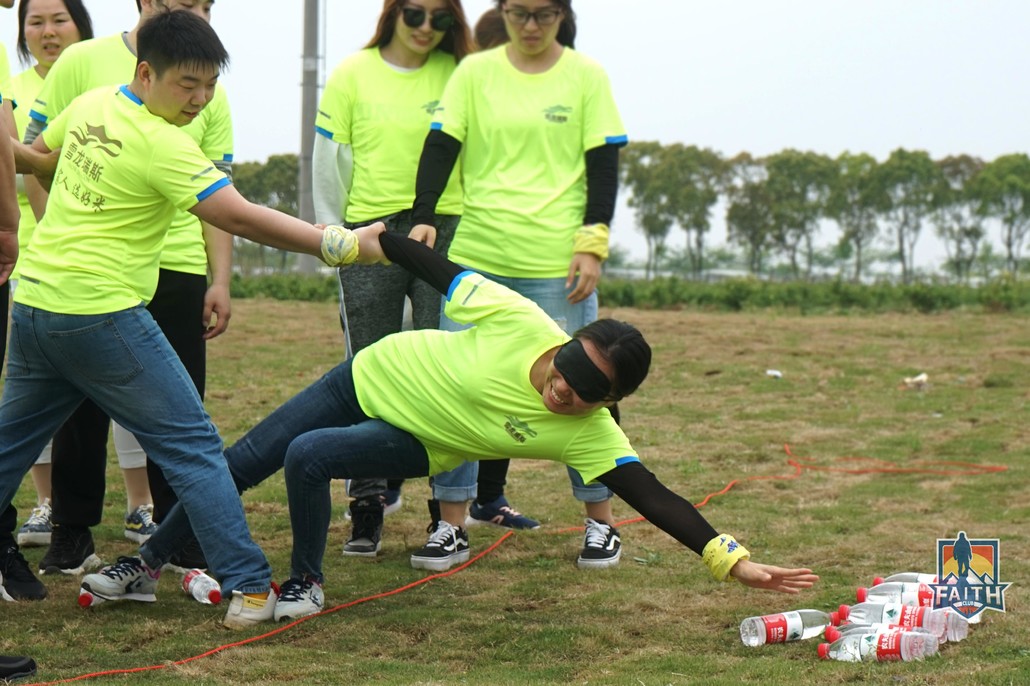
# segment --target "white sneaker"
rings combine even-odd
[[[125,517],[124,534],[127,539],[136,543],[141,544],[145,543],[156,531],[157,525],[153,520],[153,514],[154,508],[153,504],[146,504],[138,507]]]
[[[133,600],[143,602],[156,602],[155,593],[161,570],[151,570],[145,566],[140,558],[120,557],[117,563],[103,568],[97,572],[83,576],[80,590],[79,605],[85,608],[110,600]]]
[[[223,620],[223,626],[234,629],[248,628],[265,621],[273,619],[275,610],[277,597],[275,591],[270,589],[264,597],[256,597],[233,590],[228,610]]]
[[[321,584],[310,576],[303,580],[292,578],[284,582],[280,589],[280,594],[275,606],[274,615],[275,622],[290,621],[321,612],[324,606],[324,595]]]
[[[32,510],[28,520],[18,529],[17,542],[20,547],[26,547],[49,546],[51,542],[52,526],[52,509],[49,498],[45,498],[43,502]]]
[[[468,535],[464,528],[456,527],[445,521],[441,520],[434,531],[430,535],[426,545],[410,557],[412,567],[418,569],[425,569],[438,572],[444,571],[455,565],[467,562],[470,556]]]
[[[586,520],[584,546],[577,561],[577,566],[582,569],[592,569],[612,567],[617,565],[621,556],[621,539],[615,527],[588,517]]]

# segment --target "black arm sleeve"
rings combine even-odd
[[[690,502],[670,490],[639,462],[631,462],[619,466],[601,476],[597,479],[652,523],[700,555],[707,543],[719,534]]]
[[[436,205],[447,184],[461,151],[462,145],[457,139],[439,130],[431,130],[425,140],[417,171],[415,197],[412,209],[412,224],[425,224],[434,225]]]
[[[442,294],[446,295],[452,282],[456,276],[466,270],[420,242],[400,235],[385,232],[379,235],[380,244],[387,258],[393,263],[398,264],[427,283]]]
[[[613,218],[618,188],[618,168],[619,146],[614,144],[606,144],[587,151],[585,155],[587,187],[587,202],[583,224],[587,225],[601,223],[609,226]]]

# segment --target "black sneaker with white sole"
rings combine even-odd
[[[381,543],[385,510],[383,502],[379,498],[354,500],[349,507],[352,524],[351,538],[344,545],[343,552],[344,556],[352,556],[375,557],[381,547]]]
[[[587,518],[586,520],[584,546],[577,561],[577,566],[582,569],[594,569],[612,567],[618,564],[621,554],[621,539],[615,527],[606,523]]]
[[[0,549],[0,598],[16,600],[41,600],[47,597],[47,591],[44,585],[35,577],[17,546],[12,544]]]
[[[468,534],[463,527],[456,527],[445,521],[441,520],[434,531],[430,535],[426,545],[410,557],[412,568],[425,569],[438,572],[444,571],[455,565],[468,561],[470,555]]]
[[[94,541],[89,529],[62,525],[54,525],[50,545],[39,564],[39,574],[57,574],[80,575],[100,567],[102,563],[99,557],[95,555]]]

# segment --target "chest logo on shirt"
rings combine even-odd
[[[504,427],[508,434],[514,439],[520,443],[526,443],[527,437],[532,438],[537,437],[537,432],[526,423],[514,416],[508,415],[505,422]]]
[[[444,109],[439,106],[441,100],[434,100],[426,103],[421,106],[424,111],[431,116]]]
[[[95,126],[87,123],[85,127],[69,130],[68,135],[73,140],[67,141],[61,154],[61,160],[52,183],[52,192],[57,188],[63,189],[72,195],[76,201],[96,212],[102,212],[105,208],[107,197],[95,190],[97,184],[101,181],[104,169],[104,156],[113,159],[119,157],[123,147],[123,142],[109,137],[103,125]]]
[[[107,135],[106,129],[103,125],[95,126],[87,123],[84,131],[81,127],[68,133],[84,148],[88,147],[93,148],[103,153],[112,158],[118,157],[123,147],[122,142],[112,138]]]
[[[573,111],[572,107],[560,105],[554,105],[544,110],[545,119],[550,122],[560,124],[564,124],[568,122],[569,116]]]

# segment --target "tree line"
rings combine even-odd
[[[743,251],[747,270],[756,276],[766,273],[773,259],[785,261],[793,278],[811,278],[818,259],[814,243],[819,228],[829,219],[839,230],[834,252],[849,264],[849,277],[859,281],[877,244],[892,244],[888,257],[898,262],[904,284],[912,282],[914,248],[924,228],[931,225],[947,250],[947,267],[959,281],[968,282],[978,259],[991,251],[986,226],[996,219],[1004,252],[1002,268],[1017,277],[1030,224],[1030,156],[1012,153],[988,162],[966,154],[935,160],[925,151],[897,149],[882,163],[869,154],[846,152],[836,157],[790,149],[759,159],[745,152],[728,159],[713,150],[675,143],[639,142],[628,145],[620,159],[620,180],[647,246],[646,274],[649,278],[668,255],[667,241],[674,226],[687,234],[682,258],[683,270],[693,278],[701,278],[707,262],[706,243],[715,206],[724,199],[728,242]]]

